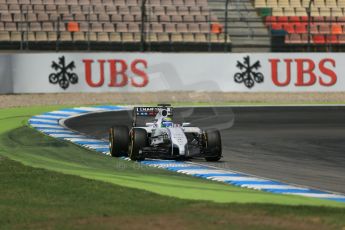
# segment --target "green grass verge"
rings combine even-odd
[[[26,126],[27,120],[33,115],[61,108],[61,107],[30,108],[0,109],[0,229],[7,229],[130,229],[184,229],[286,229],[340,229],[345,227],[345,205],[336,202],[292,196],[277,195],[239,188],[219,183],[177,174],[164,170],[153,168],[100,155],[71,144],[45,136]]]
[[[168,197],[141,190],[128,188],[112,184],[49,171],[42,169],[29,167],[0,156],[0,173],[1,177],[0,184],[0,229],[7,229],[269,229],[341,229],[345,224],[345,208],[307,206],[298,206],[263,204],[220,204],[204,201],[192,201]]]

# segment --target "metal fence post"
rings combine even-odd
[[[26,50],[29,50],[29,40],[28,42],[29,38],[29,33],[28,35],[29,31],[29,22],[30,21],[26,20]],[[26,16],[28,20],[28,15],[29,11],[27,6],[26,11]]]
[[[308,49],[307,49],[309,53],[310,51],[311,35],[311,5],[314,1],[315,0],[310,0],[309,3],[307,10],[308,22]]]
[[[88,35],[87,48],[89,52],[90,50],[90,33],[91,17],[91,9],[92,5],[90,4],[88,8]]]
[[[56,48],[56,52],[59,52],[59,49],[61,37],[60,24],[60,20],[61,20],[60,16],[58,16],[57,21],[57,35]]]
[[[140,42],[141,46],[140,48],[142,52],[145,52],[146,51],[145,44],[145,30],[146,14],[146,0],[142,0],[141,11],[141,37]]]
[[[23,11],[23,6],[21,3],[20,8],[20,13],[21,11],[20,18],[20,34],[21,38],[20,43],[20,49],[22,52],[23,48],[23,22],[24,24],[23,16],[24,12]]]
[[[226,0],[225,11],[225,26],[224,35],[225,37],[224,42],[224,46],[225,52],[228,52],[228,9],[230,0]]]

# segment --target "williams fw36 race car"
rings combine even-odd
[[[114,126],[110,128],[109,137],[109,146],[111,155],[117,157],[128,156],[131,160],[140,161],[146,158],[173,159],[186,159],[198,157],[202,157],[209,161],[218,161],[222,156],[222,149],[220,132],[217,130],[212,130],[204,131],[197,127],[190,127],[190,123],[177,124],[173,122],[173,108],[168,104],[161,104],[156,107],[135,107],[133,110],[133,116],[132,127],[122,126]],[[140,126],[140,120],[146,120],[144,124]]]

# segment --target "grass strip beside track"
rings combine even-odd
[[[0,184],[0,229],[7,229],[245,229],[303,229],[307,230],[340,229],[345,226],[345,209],[332,207],[298,206],[263,204],[241,204],[237,203],[223,204],[204,201],[193,201],[164,196],[141,190],[128,188],[112,184],[49,171],[42,169],[29,167],[0,156],[0,173],[1,177]]]
[[[27,120],[33,115],[57,109],[62,107],[0,109],[0,229],[43,229],[51,228],[64,229],[68,228],[79,229],[136,229],[144,227],[150,229],[188,229],[192,228],[205,229],[222,229],[226,228],[247,229],[340,229],[345,227],[345,204],[302,197],[277,195],[239,188],[219,183],[177,174],[164,170],[147,167],[134,163],[103,156],[71,144],[45,136],[26,126]],[[8,159],[9,158],[21,162],[26,166]],[[223,204],[217,204],[209,201],[223,202]]]

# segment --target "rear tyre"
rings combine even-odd
[[[136,161],[141,161],[145,159],[144,153],[143,155],[142,153],[142,149],[147,146],[148,141],[147,137],[147,133],[145,129],[132,129],[130,136],[129,153],[128,153],[131,160]]]
[[[109,136],[109,147],[111,156],[116,157],[127,156],[128,152],[129,138],[129,130],[127,126],[115,126],[111,128],[110,127]]]
[[[206,156],[206,158],[205,156],[206,161],[218,161],[221,159],[222,155],[222,151],[221,136],[219,131],[217,130],[213,130],[209,131],[206,131],[203,136],[204,140],[204,148]]]

